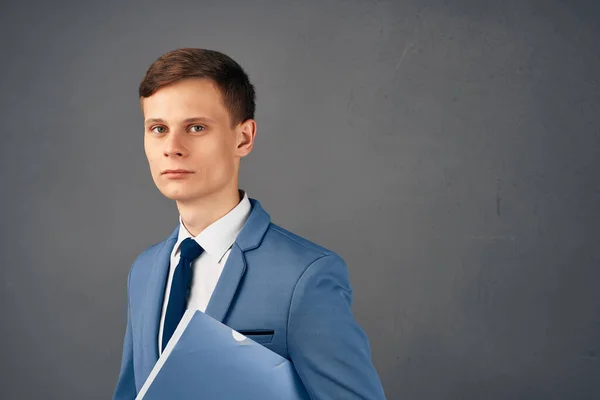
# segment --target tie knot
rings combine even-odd
[[[181,253],[181,257],[191,261],[195,260],[198,256],[202,253],[203,249],[194,239],[190,238],[186,238],[181,244],[180,249]]]

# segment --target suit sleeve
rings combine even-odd
[[[129,297],[129,288],[131,275],[131,271],[130,271],[127,284],[128,299],[127,312],[127,322],[123,345],[122,358],[120,372],[112,400],[132,400],[136,398],[136,393],[133,363],[133,344],[132,339],[131,316]]]
[[[347,268],[342,258],[334,253],[318,259],[310,265],[298,281],[291,300],[288,323],[288,353],[296,369],[312,400],[347,399],[376,400],[385,399],[381,382],[372,362],[368,338],[355,320],[351,311],[352,293]]]

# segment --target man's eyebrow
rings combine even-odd
[[[186,123],[187,123],[199,121],[214,123],[215,121],[209,118],[205,117],[190,117],[192,118],[187,118],[181,122]],[[145,120],[145,124],[156,123],[166,123],[166,121],[160,118],[150,118]]]

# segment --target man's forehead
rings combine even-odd
[[[223,105],[216,99],[191,99],[179,101],[175,98],[167,99],[158,99],[150,97],[143,100],[141,106],[145,120],[151,119],[156,120],[160,119],[164,122],[186,122],[192,119],[206,119],[214,121],[222,119],[227,116],[227,111]]]
[[[145,120],[155,120],[155,122],[168,122],[173,123],[190,122],[194,120],[203,119],[207,122],[214,122],[227,119],[229,115],[219,91],[215,83],[208,79],[200,78],[191,78],[182,80],[160,88],[149,97],[140,99],[140,103]]]
[[[149,116],[143,121],[147,124],[156,123],[191,123],[196,122],[217,123],[214,119],[207,116],[198,116],[176,119],[167,119],[160,117],[155,117]]]

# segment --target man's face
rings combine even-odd
[[[232,128],[229,113],[223,104],[221,95],[214,83],[207,79],[193,78],[179,81],[161,88],[148,98],[143,99],[142,106],[144,117],[144,146],[153,179],[159,191],[169,199],[186,202],[217,194],[229,189],[234,185],[237,191],[237,170],[240,157],[248,153],[251,148],[238,146],[242,128],[238,127]],[[188,170],[191,173],[177,174],[164,173],[166,170]]]

